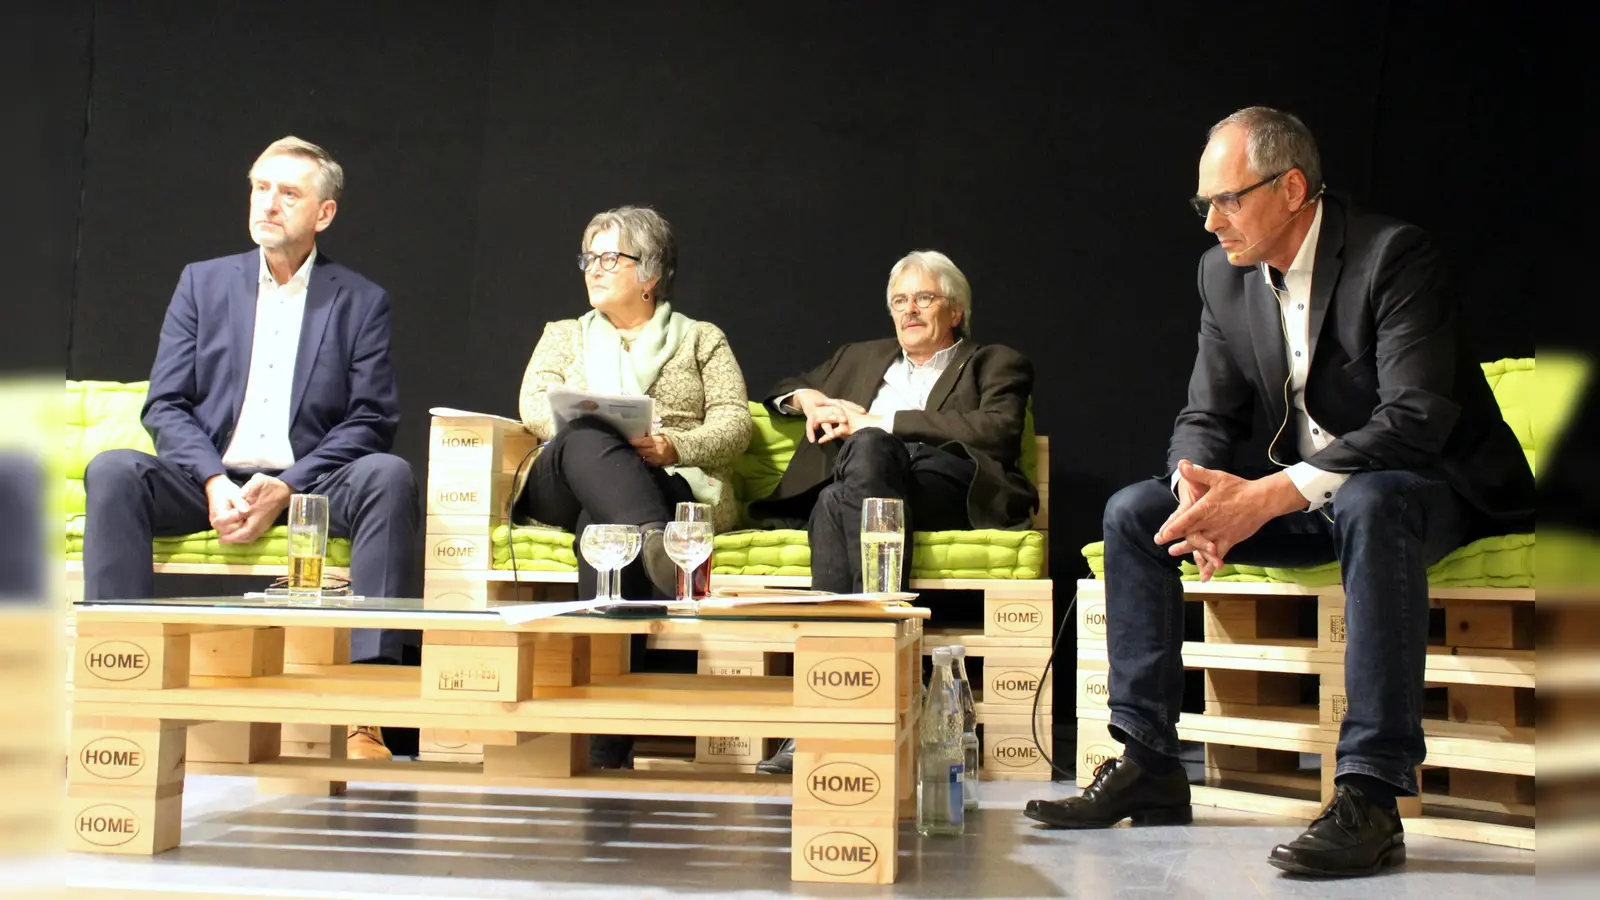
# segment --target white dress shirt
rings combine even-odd
[[[1289,421],[1283,424],[1284,433],[1292,431],[1301,459],[1308,459],[1338,437],[1316,423],[1305,410],[1304,392],[1311,354],[1309,336],[1309,311],[1316,248],[1319,240],[1323,209],[1319,200],[1312,224],[1290,267],[1282,276],[1287,290],[1281,292],[1274,289],[1269,268],[1264,262],[1258,266],[1268,288],[1278,297],[1286,338],[1286,350],[1289,367]],[[1287,467],[1286,472],[1314,511],[1331,501],[1349,475],[1325,471],[1307,462],[1299,462]]]
[[[899,411],[924,410],[933,386],[948,367],[960,344],[959,340],[952,346],[936,352],[925,364],[917,365],[902,351],[901,358],[889,366],[867,414],[882,417],[885,423],[879,427],[892,435],[895,415]]]
[[[947,368],[960,344],[959,339],[954,345],[936,352],[926,363],[918,365],[902,350],[901,357],[889,366],[868,410],[868,414],[884,418],[880,429],[893,435],[894,416],[898,411],[924,410],[932,388]],[[789,413],[800,412],[789,403],[795,391],[778,399],[776,406],[781,411]]]
[[[278,285],[262,253],[258,281],[258,294],[248,377],[238,421],[221,461],[230,468],[288,469],[296,460],[289,440],[290,404],[309,276],[317,255],[315,247],[300,268],[285,284]]]

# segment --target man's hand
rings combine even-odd
[[[813,389],[800,389],[790,400],[799,407],[806,417],[806,433],[808,441],[824,443],[837,437],[844,437],[851,433],[849,419],[852,414],[864,415],[867,410],[851,401],[833,398]],[[817,434],[818,430],[822,432],[821,438]]]
[[[1169,550],[1170,555],[1181,556],[1201,550],[1218,567],[1234,546],[1250,537],[1272,518],[1306,508],[1307,502],[1287,474],[1282,472],[1256,480],[1248,480],[1223,471],[1208,469],[1183,461],[1179,465],[1180,480],[1192,483],[1199,496],[1189,507],[1174,514],[1155,535],[1155,542],[1162,544],[1178,540]],[[1208,578],[1215,569],[1202,563],[1202,578]]]
[[[1163,530],[1175,519],[1189,510],[1209,490],[1209,485],[1182,477],[1184,468],[1191,465],[1188,460],[1180,460],[1176,491],[1179,501],[1178,507],[1162,526]],[[1222,560],[1197,546],[1193,551],[1194,562],[1199,569],[1202,582],[1208,581],[1223,564]],[[1210,542],[1198,534],[1192,536],[1209,548]]]
[[[850,405],[855,408],[845,410],[844,421],[834,426],[831,432],[820,439],[818,443],[825,443],[831,440],[847,438],[865,428],[874,427],[882,427],[888,417],[880,415],[873,415],[861,410],[859,406]]]
[[[653,466],[662,467],[676,464],[680,459],[671,438],[666,435],[657,433],[630,440],[630,444],[634,447],[644,461]]]
[[[226,535],[219,534],[219,540],[224,543],[250,543],[259,538],[288,506],[293,491],[288,484],[275,477],[257,473],[241,489],[242,498],[248,503],[249,510],[241,526]]]
[[[251,505],[245,498],[240,487],[236,485],[225,475],[216,475],[209,479],[205,486],[211,527],[217,531],[221,542],[230,542],[230,536],[243,526],[251,510]]]

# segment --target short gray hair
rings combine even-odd
[[[961,339],[970,338],[972,313],[971,304],[971,289],[967,278],[948,256],[936,250],[918,250],[908,254],[897,262],[891,270],[886,291],[886,303],[892,298],[893,284],[905,270],[912,269],[934,277],[938,282],[940,294],[962,312],[961,322],[956,328],[957,337]]]
[[[1208,133],[1208,140],[1223,128],[1236,125],[1247,131],[1247,163],[1257,175],[1264,178],[1295,168],[1300,169],[1306,178],[1308,194],[1314,194],[1324,183],[1318,148],[1311,132],[1299,118],[1292,114],[1265,106],[1252,106],[1237,111],[1212,126]]]
[[[583,234],[581,249],[587,251],[594,236],[602,231],[617,230],[618,248],[641,258],[636,265],[637,280],[645,282],[658,276],[653,298],[657,303],[670,300],[676,273],[677,249],[671,227],[667,220],[651,207],[625,206],[597,214],[590,221]]]
[[[310,159],[317,163],[318,169],[316,179],[319,200],[338,200],[342,194],[344,179],[342,167],[325,149],[315,144],[291,135],[273,142],[260,154],[252,168],[268,157],[287,155]]]

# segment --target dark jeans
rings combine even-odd
[[[210,528],[205,487],[174,463],[136,450],[118,449],[98,453],[85,470],[87,498],[84,543],[85,599],[141,599],[153,596],[152,537],[190,534]],[[371,454],[349,463],[302,491],[329,496],[329,533],[352,540],[351,592],[370,597],[414,597],[411,589],[419,508],[416,484],[409,464],[392,454]],[[408,632],[395,630],[358,630],[352,634],[352,659],[402,660]],[[229,471],[229,478],[242,485],[253,472]]]
[[[695,500],[686,480],[645,462],[634,447],[612,427],[596,418],[584,417],[573,421],[546,444],[533,464],[527,483],[515,506],[513,515],[521,522],[530,518],[581,535],[584,528],[591,523],[642,525],[672,521],[675,503]],[[654,599],[658,593],[645,571],[641,557],[622,570],[621,596],[625,599]],[[580,598],[595,597],[597,573],[586,561],[575,540],[579,576],[578,587]]]
[[[976,468],[971,460],[935,446],[903,440],[877,428],[866,428],[846,439],[836,455],[832,479],[814,490],[773,506],[775,516],[794,516],[807,519],[813,589],[841,593],[862,591],[863,582],[859,541],[862,501],[869,497],[904,499],[908,543],[902,564],[902,587],[909,584],[912,557],[910,541],[912,530],[945,530],[968,529],[967,496]]]
[[[1415,770],[1426,756],[1421,720],[1428,625],[1427,568],[1470,538],[1492,532],[1473,508],[1444,481],[1405,471],[1378,471],[1353,474],[1323,511],[1280,516],[1228,553],[1228,563],[1297,567],[1340,561],[1346,598],[1345,689],[1349,702],[1338,742],[1336,776],[1355,773],[1381,779],[1408,796],[1418,792]],[[1111,498],[1103,514],[1111,723],[1118,740],[1132,739],[1168,756],[1178,753],[1177,723],[1183,696],[1183,601],[1177,561],[1152,538],[1178,504],[1167,483],[1151,480],[1126,487]]]

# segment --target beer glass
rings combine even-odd
[[[320,597],[322,588],[329,527],[328,496],[312,494],[296,494],[291,496],[288,517],[288,593],[294,597]]]

